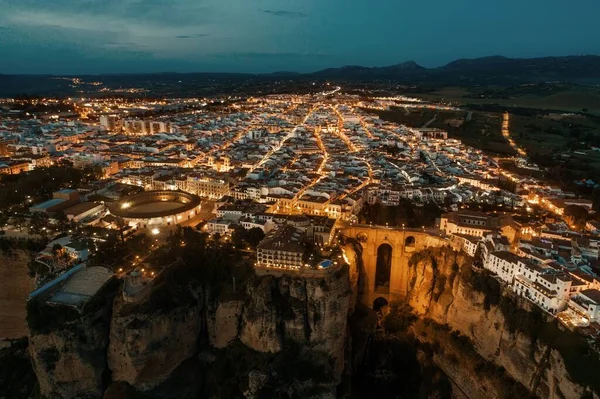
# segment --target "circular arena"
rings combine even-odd
[[[146,191],[126,197],[116,202],[109,206],[109,210],[112,215],[123,218],[128,223],[132,225],[136,224],[140,227],[148,227],[152,225],[174,225],[190,219],[196,215],[201,206],[201,198],[195,195],[181,191],[165,190],[158,190],[154,191]]]

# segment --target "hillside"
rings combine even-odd
[[[138,88],[148,95],[177,95],[181,96],[206,95],[233,93],[256,92],[258,87],[262,86],[261,90],[273,90],[272,83],[283,78],[287,81],[296,83],[328,80],[350,82],[361,82],[390,81],[406,84],[423,84],[447,86],[506,85],[555,81],[592,85],[600,82],[600,56],[575,56],[532,58],[510,58],[495,56],[472,59],[460,59],[439,67],[426,68],[413,61],[409,61],[383,67],[347,66],[326,69],[309,73],[298,73],[286,71],[262,74],[226,73],[177,73],[173,72],[142,74],[113,74],[77,76],[81,81],[78,85],[73,85],[70,79],[49,75],[0,75],[0,96],[16,96],[20,94],[37,95],[70,95],[83,92],[90,94],[97,93],[102,88],[114,90],[130,87]]]

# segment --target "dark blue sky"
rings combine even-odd
[[[58,74],[177,71],[269,72],[287,70],[304,72],[344,65],[383,66],[411,60],[428,67],[438,66],[458,58],[470,58],[497,54],[513,57],[529,57],[558,55],[600,54],[600,30],[596,27],[600,10],[600,0],[314,0],[0,0],[0,73],[53,73]]]

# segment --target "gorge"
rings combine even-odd
[[[168,270],[156,281],[150,295],[135,304],[123,301],[117,279],[107,286],[80,312],[35,301],[28,302],[29,352],[40,391],[24,397],[139,398],[193,397],[300,398],[364,397],[377,393],[379,397],[560,398],[596,397],[597,387],[592,374],[580,369],[578,362],[585,361],[591,369],[598,357],[585,353],[565,357],[565,337],[577,339],[529,309],[528,305],[506,294],[492,277],[472,268],[472,258],[432,237],[411,251],[405,251],[392,268],[402,267],[406,289],[394,296],[376,296],[383,299],[374,305],[374,294],[365,271],[375,264],[366,244],[348,232],[343,249],[348,263],[318,278],[289,275],[256,275],[248,263],[235,264],[237,283],[233,288],[229,279],[206,277],[190,259]],[[555,328],[560,335],[542,333]]]

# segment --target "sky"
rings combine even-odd
[[[246,72],[257,73],[281,71],[310,72],[325,68],[347,65],[384,66],[412,60],[426,67],[435,67],[457,59],[496,55],[519,57],[600,54],[600,31],[597,27],[597,17],[600,12],[600,0],[225,0],[0,0],[0,73],[96,74],[101,73],[172,72]]]

